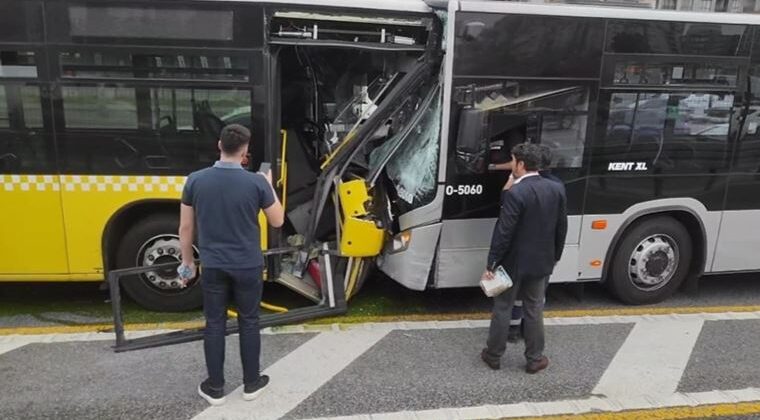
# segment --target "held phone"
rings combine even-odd
[[[267,174],[271,169],[271,163],[267,162],[262,162],[259,168],[258,172],[259,172],[263,174]]]

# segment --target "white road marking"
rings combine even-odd
[[[16,341],[5,343],[0,343],[0,355],[11,351],[24,346],[30,343],[31,343],[31,341],[25,340],[14,340]]]
[[[382,329],[376,328],[364,330],[358,329],[347,331],[331,331],[321,333],[282,358],[263,372],[271,377],[271,382],[262,395],[252,402],[242,400],[242,386],[227,396],[227,402],[224,406],[210,407],[195,417],[194,420],[269,419],[277,419],[288,413],[304,400],[388,334],[390,328]]]
[[[754,388],[730,391],[714,391],[698,393],[675,393],[676,389],[704,321],[760,319],[760,312],[723,313],[547,318],[545,324],[558,326],[571,325],[637,324],[599,382],[594,392],[600,395],[584,399],[524,403],[388,413],[367,414],[340,418],[369,420],[399,418],[422,419],[498,418],[548,414],[565,414],[673,407],[677,406],[760,401],[760,389]],[[488,320],[463,320],[353,324],[343,325],[289,326],[262,330],[262,334],[274,334],[308,332],[320,334],[285,356],[264,372],[273,378],[268,390],[255,402],[243,402],[240,388],[230,395],[226,406],[210,408],[199,414],[195,419],[261,419],[278,418],[285,415],[393,330],[487,328]],[[18,335],[0,335],[0,355],[27,344],[106,340],[113,340],[113,333],[76,333],[70,334]],[[162,333],[168,330],[127,332],[129,338]]]
[[[102,341],[114,340],[114,333],[96,332],[88,333],[63,333],[30,335],[0,335],[0,355],[21,347],[28,344],[41,343],[50,343],[79,342]],[[169,332],[172,330],[151,330],[145,331],[126,332],[126,337],[129,339]]]
[[[664,320],[644,320],[636,323],[625,342],[620,348],[593,391],[593,394],[609,397],[646,396],[657,397],[674,393],[686,368],[694,346],[699,336],[703,323],[702,319],[668,319]]]

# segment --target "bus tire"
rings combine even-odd
[[[361,270],[358,274],[355,286],[354,287],[349,296],[345,297],[347,301],[351,300],[363,287],[371,273],[374,271],[375,265],[375,258],[362,258],[362,265]]]
[[[119,244],[116,261],[119,268],[142,266],[180,261],[178,230],[179,219],[176,215],[166,214],[155,214],[138,221],[126,233]],[[202,306],[202,293],[199,278],[192,279],[186,288],[178,288],[178,277],[174,268],[123,278],[121,284],[124,291],[138,304],[148,310],[164,312],[176,312],[196,309]]]
[[[667,216],[658,216],[639,221],[626,231],[614,255],[607,283],[613,294],[623,302],[634,305],[656,303],[664,300],[673,294],[688,275],[693,249],[692,239],[686,228],[676,220]]]

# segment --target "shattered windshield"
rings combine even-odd
[[[440,89],[435,88],[422,104],[423,112],[415,121],[409,130],[405,130],[373,151],[371,158],[372,166],[380,165],[387,160],[385,171],[387,176],[396,188],[397,196],[404,202],[399,204],[403,212],[419,207],[428,203],[434,199],[438,166],[441,108]]]

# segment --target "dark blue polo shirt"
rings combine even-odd
[[[193,207],[198,234],[201,264],[209,268],[242,269],[262,267],[264,263],[261,247],[258,215],[261,209],[270,207],[275,202],[271,186],[262,175],[246,171],[238,164],[217,161],[213,167],[200,170],[189,175],[183,190],[182,203]]]

